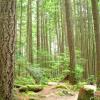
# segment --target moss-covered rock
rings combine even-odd
[[[38,92],[42,90],[43,88],[43,86],[41,85],[26,85],[28,86],[23,86],[19,88],[19,92],[25,92],[29,91]]]
[[[27,86],[28,90],[28,91],[32,91],[37,92],[41,91],[43,88],[43,86],[41,85],[29,85]]]

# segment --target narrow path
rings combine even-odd
[[[42,99],[43,100],[77,100],[78,94],[77,92],[74,96],[63,96],[51,95],[47,97]]]
[[[39,93],[38,92],[36,97],[31,97],[34,98],[34,99],[35,100],[77,100],[78,96],[78,92],[74,92],[73,95],[69,94],[64,95],[60,95],[57,93],[62,92],[63,89],[58,89],[54,87],[56,86],[48,86],[46,87],[41,91]],[[17,95],[18,93],[18,100],[30,100],[30,98],[29,96],[24,96],[18,92]],[[35,98],[36,98],[37,99],[35,99]],[[34,100],[32,99],[31,99],[32,100]]]
[[[46,87],[42,92],[41,90],[40,94],[45,96],[46,97],[39,100],[77,100],[78,96],[78,92],[74,93],[73,95],[69,95],[61,96],[57,95],[58,90],[54,88],[56,87],[54,86],[50,86]]]

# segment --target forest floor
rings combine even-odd
[[[46,87],[42,92],[41,90],[40,94],[45,95],[45,98],[39,100],[77,100],[78,96],[78,92],[74,92],[73,94],[69,94],[63,95],[61,96],[57,94],[60,93],[61,90],[55,89],[55,87],[53,86],[50,86]]]
[[[54,87],[56,86],[48,86],[46,87],[42,90],[43,91],[38,92],[36,97],[31,97],[31,98],[28,96],[24,96],[19,93],[18,94],[18,100],[77,100],[78,96],[78,92],[68,93],[65,92],[65,95],[62,95],[63,89],[58,89]]]

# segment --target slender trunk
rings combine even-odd
[[[37,0],[36,4],[37,2],[37,63],[39,63],[39,58],[40,46],[40,32],[39,27],[40,29],[39,25],[40,25],[39,12],[39,0]]]
[[[96,57],[97,62],[96,75],[97,73],[96,77],[97,75],[97,84],[100,88],[100,25],[99,21],[100,23],[99,17],[99,13],[98,4],[98,0],[91,0],[92,4],[92,9],[94,24],[94,30],[95,34],[96,46],[96,51],[97,59]]]
[[[20,33],[19,42],[20,40],[19,45],[20,51],[19,52],[19,56],[22,56],[22,49],[21,45],[22,39],[22,0],[20,2]],[[21,66],[19,63],[19,69],[18,74],[20,77],[20,72]]]
[[[33,64],[31,63],[33,63],[33,59],[32,48],[33,47],[32,44],[32,0],[28,0],[27,14],[27,55],[29,63]]]
[[[74,39],[73,25],[72,22],[72,12],[71,1],[69,0],[65,0],[65,3],[66,15],[67,27],[66,25],[67,29],[67,36],[69,48],[70,58],[70,66],[69,64],[70,68],[70,76],[69,81],[73,84],[74,84],[76,80],[75,79],[75,52]]]

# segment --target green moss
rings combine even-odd
[[[26,92],[27,96],[37,96],[37,94],[32,91],[28,91]]]
[[[64,83],[66,84],[62,83],[56,86],[57,89],[66,89],[68,91],[74,91],[74,86],[69,84],[70,83]]]
[[[100,88],[97,88],[98,91],[100,91]]]
[[[19,92],[25,92],[29,91],[38,92],[42,90],[43,88],[43,86],[41,85],[26,85],[28,86],[23,86],[19,88]]]
[[[64,85],[57,85],[56,88],[65,89],[66,89],[68,88]]]
[[[85,82],[81,82],[77,83],[77,84],[73,86],[75,91],[80,90],[80,88],[84,87],[84,85],[88,84]]]
[[[28,91],[32,91],[37,92],[41,91],[43,88],[43,86],[41,85],[29,85],[27,86],[28,90]]]

